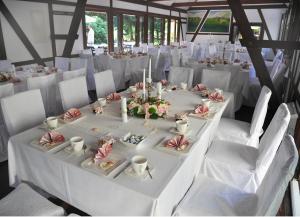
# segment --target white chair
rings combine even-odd
[[[53,116],[53,115],[58,113],[59,112],[55,109],[57,108],[56,97],[57,88],[56,83],[56,76],[55,74],[52,74],[43,76],[35,77],[31,77],[27,79],[27,82],[28,90],[38,89],[42,92],[41,93],[47,116]]]
[[[104,48],[96,48],[95,51],[95,55],[105,54],[104,53]]]
[[[3,216],[63,216],[65,213],[63,208],[54,204],[39,194],[26,184],[25,183],[21,183],[10,193],[7,196],[0,200],[0,215]]]
[[[70,71],[79,69],[83,68],[87,69],[88,65],[88,63],[87,59],[79,58],[70,58],[70,70],[72,70]]]
[[[95,79],[97,96],[100,97],[106,97],[108,94],[116,92],[116,89],[113,77],[113,74],[111,70],[105,70],[107,71],[100,72],[95,74]]]
[[[62,57],[55,57],[55,67],[61,70],[62,71],[68,71],[70,67],[70,58]]]
[[[210,57],[211,57],[215,56],[217,52],[217,48],[215,44],[209,44],[208,47],[208,52]]]
[[[258,148],[254,148],[250,146],[242,146],[233,142],[227,142],[216,140],[213,141],[206,155],[201,169],[201,173],[212,178],[250,193],[255,193],[259,187],[267,172],[286,131],[290,120],[290,113],[286,104],[281,104],[278,109],[261,140]]]
[[[201,82],[211,89],[217,88],[221,89],[225,91],[228,91],[230,83],[231,73],[232,72],[226,71],[221,71],[215,70],[203,69]]]
[[[88,55],[92,55],[92,49],[85,49],[81,51],[81,54]]]
[[[133,46],[132,51],[134,54],[143,53],[143,47],[134,47]]]
[[[86,74],[86,68],[82,68],[80,69],[69,71],[64,71],[63,74],[63,80],[67,80],[72,79],[78,77],[85,76]]]
[[[87,62],[86,74],[87,84],[88,90],[95,90],[95,85],[94,74],[95,72],[94,59],[93,55],[87,54],[80,54],[80,58],[86,60]]]
[[[7,130],[5,126],[4,120],[2,115],[1,108],[0,110],[0,149],[0,162],[6,161],[7,159],[7,144],[9,136]],[[0,99],[2,99],[2,98],[14,95],[14,85],[10,83],[9,84],[1,85],[0,86]]]
[[[219,125],[214,139],[223,141],[232,142],[239,144],[253,147],[258,148],[259,138],[263,131],[262,129],[267,112],[268,107],[268,103],[270,99],[272,92],[268,87],[264,86],[261,91],[259,98],[256,104],[251,123],[226,118],[222,118]]]
[[[276,216],[279,209],[289,182],[292,178],[298,161],[298,152],[292,137],[290,136],[285,136],[273,161],[266,175],[256,193],[248,193],[211,178],[207,177],[203,175],[199,175],[194,182],[188,192],[178,206],[173,214],[175,216],[186,216],[190,215],[197,216],[201,215],[206,216],[214,215],[217,216],[222,216],[226,215],[231,216]]]
[[[12,62],[9,60],[0,60],[0,72],[9,72],[13,70]]]
[[[180,66],[180,55],[178,49],[179,48],[175,48],[171,50],[171,66],[178,67]]]
[[[61,97],[63,109],[66,111],[71,108],[79,108],[81,107],[89,104],[89,99],[86,81],[85,75],[81,77],[75,78],[69,80],[63,81],[59,83],[59,89]]]
[[[300,201],[300,196],[299,183],[300,182],[295,179],[293,179],[290,183],[291,202],[292,206],[292,212],[293,216],[300,216],[300,205],[299,207]]]
[[[30,90],[28,91],[22,92],[9,97],[3,98],[1,100],[1,106],[5,123],[9,136],[12,136],[23,131],[38,125],[44,121],[46,116],[43,101],[40,90]]]
[[[126,78],[125,80],[126,63],[127,61],[123,59],[112,59],[111,62],[111,71],[113,72],[113,76],[116,88],[116,90],[122,90],[126,88]]]
[[[95,55],[94,58],[94,63],[96,72],[99,72],[107,70],[111,68],[110,61],[111,63],[111,57],[109,55],[101,54],[99,55]]]
[[[171,84],[175,84],[179,86],[181,82],[187,83],[188,88],[191,88],[192,86],[194,71],[192,68],[180,67],[171,67],[169,74],[169,76],[168,80]]]

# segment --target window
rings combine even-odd
[[[139,33],[140,37],[140,41],[141,43],[145,43],[144,38],[144,18],[142,15],[140,18],[140,32]]]
[[[176,20],[172,19],[171,18],[171,22],[170,35],[170,42],[173,43],[171,42],[176,42],[176,38],[177,34],[176,29]]]
[[[136,16],[134,15],[123,15],[123,46],[125,50],[130,50],[135,45],[136,37]]]
[[[153,17],[148,17],[148,43],[153,43],[153,38],[154,40],[153,35],[154,25],[154,21]]]
[[[113,15],[113,28],[114,30],[113,34],[114,44],[114,48],[119,47],[120,47],[119,33],[118,28],[119,18],[116,14],[114,17]]]
[[[168,19],[165,19],[164,22],[165,27],[164,28],[164,45],[167,45],[168,43]]]
[[[85,16],[86,27],[87,39],[87,46],[91,46],[96,48],[99,47],[107,47],[108,45],[108,41],[107,34],[108,36],[107,23],[107,14],[104,12],[92,12],[86,11]]]
[[[162,33],[162,19],[160,18],[154,18],[154,45],[161,45]]]

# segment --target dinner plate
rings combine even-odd
[[[146,180],[144,179],[150,178],[149,174],[147,170],[145,170],[143,174],[139,175],[135,172],[131,164],[130,166],[125,169],[124,172],[126,175],[134,178],[139,179]],[[153,175],[154,167],[150,164],[148,164],[150,174],[151,174],[153,178]]]
[[[65,141],[64,142],[56,143],[53,144],[49,146],[42,146],[39,144],[39,140],[41,139],[36,139],[31,142],[30,145],[31,145],[36,148],[45,152],[55,152],[60,150],[68,145],[69,141],[69,139],[65,137]]]
[[[172,147],[167,147],[164,145],[167,141],[168,140],[174,138],[174,136],[170,137],[169,137],[161,139],[159,143],[155,146],[157,149],[168,153],[175,154],[188,154],[191,148],[195,142],[195,140],[190,137],[187,137],[188,141],[189,141],[189,145],[183,150],[178,150]]]
[[[98,175],[102,175],[107,176],[115,169],[122,164],[125,160],[126,159],[121,156],[113,153],[112,152],[109,156],[97,163],[94,162],[94,157],[90,157],[86,159],[81,163],[81,167],[89,171]],[[110,163],[111,161],[113,164],[114,165],[109,165]]]

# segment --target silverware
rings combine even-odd
[[[84,154],[86,154],[87,147],[88,146],[84,144],[83,146]]]
[[[146,168],[146,169],[151,179],[153,179],[151,174],[150,171],[148,164]]]
[[[115,175],[113,178],[114,180],[116,178],[124,171],[130,166],[131,162],[129,162],[131,161],[127,162],[125,166],[116,174]]]

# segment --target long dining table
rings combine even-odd
[[[186,90],[177,90],[169,92],[164,91],[162,97],[171,103],[167,118],[154,120],[130,117],[127,123],[123,123],[120,113],[121,101],[111,102],[105,106],[103,114],[95,115],[92,111],[90,104],[80,109],[82,117],[73,122],[65,124],[61,123],[56,131],[62,133],[66,139],[76,136],[83,137],[88,148],[85,152],[68,152],[66,148],[71,143],[67,142],[54,151],[44,151],[33,145],[32,141],[40,138],[46,131],[42,124],[26,131],[11,137],[8,144],[9,174],[10,185],[14,186],[21,182],[26,181],[36,186],[87,213],[91,215],[171,215],[175,207],[184,196],[199,172],[202,163],[215,133],[222,114],[230,100],[234,97],[232,93],[224,92],[225,102],[211,103],[215,113],[207,119],[202,119],[192,116],[188,118],[189,127],[187,136],[192,142],[187,152],[183,152],[166,149],[160,145],[163,140],[175,136],[171,129],[175,127],[175,114],[184,111],[188,112],[193,110],[195,106],[201,102],[201,97],[199,93]],[[113,146],[112,154],[119,156],[125,160],[110,173],[106,175],[82,167],[82,162],[93,155],[88,149],[96,146],[98,140],[109,133],[116,138],[120,138],[129,132],[146,136],[145,140],[135,148],[128,147],[117,141]],[[124,168],[128,166],[131,158],[137,154],[143,155],[147,158],[153,179],[148,176],[142,177],[131,176],[124,172]],[[123,91],[122,96],[129,97],[129,92]]]

